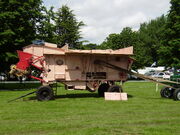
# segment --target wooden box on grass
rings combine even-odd
[[[105,100],[128,100],[127,95],[127,93],[123,93],[111,92],[105,92]]]

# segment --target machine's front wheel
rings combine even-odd
[[[165,87],[163,88],[162,88],[160,92],[161,96],[161,97],[166,98],[171,98],[173,94],[172,90],[170,88],[166,87]]]
[[[109,87],[108,92],[123,92],[122,87],[118,85],[113,85]]]
[[[41,86],[40,88],[39,86],[37,93],[36,92],[37,98],[37,100],[42,101],[47,101],[53,99],[54,96],[52,88],[49,86]]]
[[[175,90],[173,94],[173,99],[176,100],[180,100],[180,88],[179,88]]]
[[[104,91],[105,93],[108,89],[109,87],[109,84],[107,83],[103,83],[99,86],[98,90],[98,94],[100,97],[104,97]]]

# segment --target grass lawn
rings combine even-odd
[[[169,99],[165,99],[161,98],[159,92],[155,92],[155,84],[148,82],[126,82],[123,87],[126,92],[130,95],[128,101],[105,101],[104,98],[99,98],[96,93],[90,93],[87,91],[66,91],[62,88],[59,88],[56,100],[44,102],[39,102],[34,99],[35,94],[7,104],[7,101],[27,93],[31,91],[0,91],[0,135],[180,135],[180,102]]]

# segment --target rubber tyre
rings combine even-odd
[[[122,87],[118,85],[113,85],[109,87],[108,92],[123,92]]]
[[[98,89],[98,94],[100,97],[104,97],[104,92],[108,92],[107,91],[109,87],[109,84],[105,83],[104,83],[100,85]]]
[[[160,93],[161,97],[166,98],[171,98],[173,95],[172,89],[171,91],[170,88],[166,87],[165,87],[161,89]]]
[[[179,100],[180,102],[180,88],[178,88],[174,91],[173,96],[174,101],[175,100]]]
[[[36,92],[37,98],[37,100],[40,101],[45,101],[52,100],[54,98],[54,94],[53,91],[50,86],[41,86],[40,88],[39,86],[37,93]]]

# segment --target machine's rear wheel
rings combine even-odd
[[[53,99],[54,96],[53,91],[50,86],[41,86],[40,88],[39,86],[37,93],[36,92],[37,98],[37,100],[42,101],[47,101]]]
[[[165,87],[163,88],[162,88],[160,92],[161,96],[161,97],[166,98],[171,98],[173,94],[173,92],[170,88],[166,87]]]
[[[106,92],[108,90],[109,86],[109,84],[105,83],[104,83],[100,85],[98,89],[98,94],[100,97],[104,97],[104,92]]]
[[[108,92],[123,92],[122,87],[117,85],[113,85],[109,87]]]
[[[179,88],[175,90],[173,94],[173,99],[176,100],[180,100],[180,88]]]

